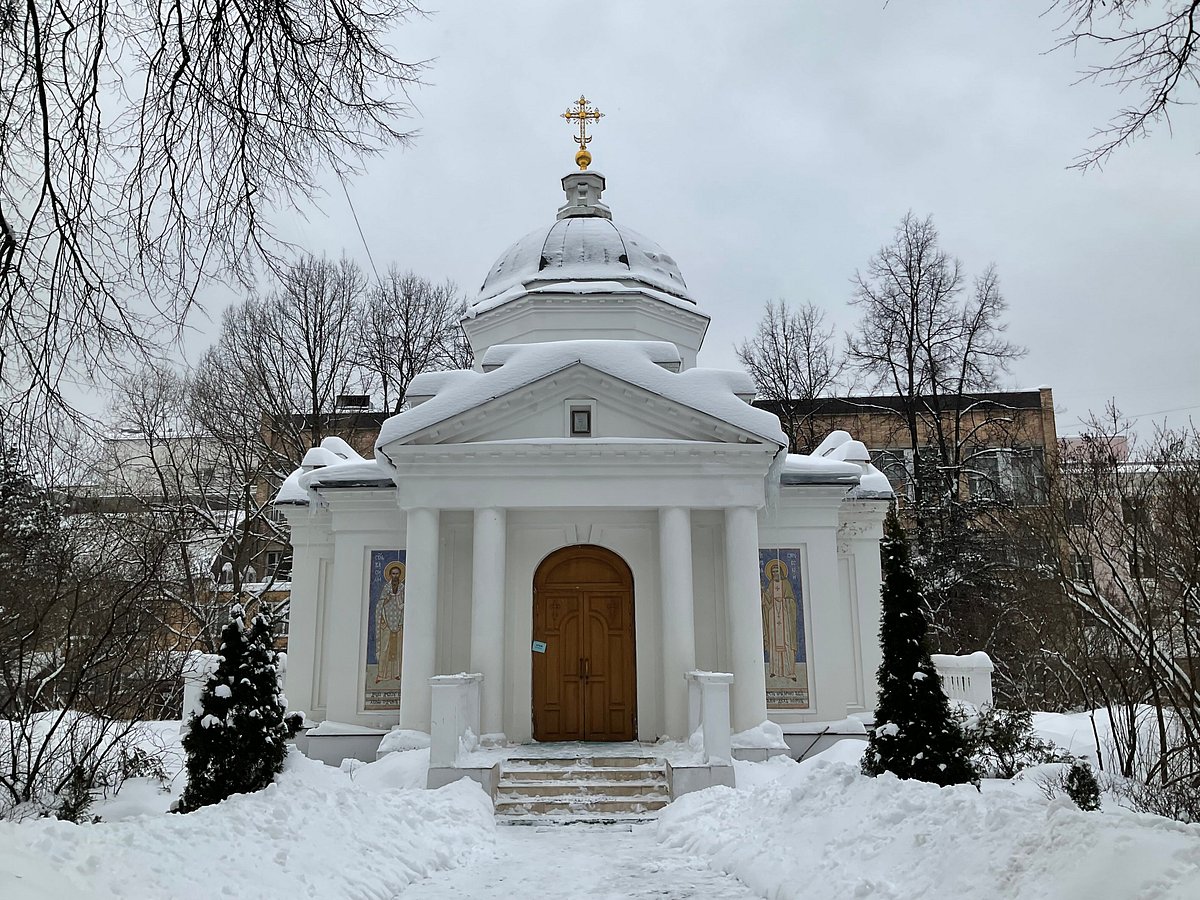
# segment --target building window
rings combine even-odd
[[[1153,556],[1135,544],[1128,554],[1129,571],[1132,578],[1144,580],[1157,580],[1157,567]]]
[[[1083,499],[1073,498],[1065,501],[1065,517],[1067,525],[1079,527],[1085,525],[1086,519],[1086,509]]]
[[[1001,479],[1001,450],[990,450],[978,453],[966,463],[967,484],[970,498],[974,500],[999,500],[1002,494]]]
[[[1044,453],[1043,448],[1016,449],[998,448],[983,450],[975,454],[965,465],[969,493],[972,499],[1002,501],[1021,506],[1043,505],[1046,501],[1046,487]]]
[[[570,410],[570,434],[574,437],[590,437],[592,433],[592,410],[590,406],[573,406]]]
[[[1076,551],[1073,554],[1073,575],[1075,580],[1081,582],[1090,583],[1093,579],[1093,563],[1090,555]]]
[[[1044,452],[1042,447],[1011,451],[1007,454],[1013,488],[1013,498],[1018,505],[1024,506],[1043,505],[1046,501],[1046,482]]]
[[[913,462],[913,453],[911,449],[881,449],[868,450],[872,462],[887,478],[891,486],[898,496],[906,496],[910,501],[914,496],[912,486]]]

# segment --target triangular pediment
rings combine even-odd
[[[744,413],[737,405],[746,406],[748,412],[761,413],[730,394],[723,407],[736,415],[723,415],[709,397],[709,409],[699,408],[678,396],[669,396],[582,362],[575,362],[494,396],[482,391],[478,401],[389,441],[386,432],[379,446],[479,443],[493,441],[530,442],[581,439],[571,431],[571,412],[585,409],[590,413],[591,439],[601,441],[685,441],[745,444],[773,444],[769,429],[752,430],[736,419]],[[412,412],[422,412],[424,404]]]

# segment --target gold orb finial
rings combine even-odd
[[[596,122],[605,115],[596,108],[591,106],[585,96],[581,95],[579,99],[560,116],[570,123],[574,120],[578,120],[579,134],[574,136],[575,142],[580,146],[575,156],[575,161],[581,171],[586,170],[593,157],[587,149],[587,145],[593,138],[587,134],[587,124]]]

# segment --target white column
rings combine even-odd
[[[308,509],[288,514],[293,552],[292,586],[289,615],[288,662],[285,689],[291,709],[312,712],[318,706],[319,680],[322,674],[321,658],[325,650],[319,639],[328,637],[321,634],[322,614],[327,599],[319,594],[324,587],[321,576],[323,560],[328,566],[334,553],[327,526],[311,523]]]
[[[691,519],[690,510],[679,507],[667,507],[659,510],[660,565],[663,650],[664,720],[667,735],[677,739],[686,739],[688,735],[688,691],[685,675],[695,668],[695,641]]]
[[[506,510],[489,508],[476,510],[474,518],[472,590],[471,647],[471,668],[483,675],[481,725],[484,734],[502,733],[505,672],[505,604],[504,600],[506,573]]]
[[[431,699],[429,679],[434,676],[436,659],[439,556],[439,510],[418,507],[408,511],[406,555],[405,604],[402,661],[400,723],[402,728],[429,732],[431,725]]]
[[[767,719],[761,600],[758,567],[759,542],[757,511],[750,507],[733,507],[725,509],[725,552],[726,598],[730,666],[734,677],[731,694],[731,714],[733,731],[738,732],[755,727]]]

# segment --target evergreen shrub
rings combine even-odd
[[[282,769],[287,750],[286,702],[278,684],[277,655],[271,621],[263,614],[255,616],[249,629],[245,625],[245,612],[239,604],[232,608],[230,621],[222,633],[218,665],[200,697],[200,711],[190,721],[182,742],[187,758],[188,783],[177,808],[182,813],[222,801],[233,794],[253,792],[268,786]]]
[[[904,533],[894,507],[888,513],[881,550],[883,565],[881,640],[882,660],[878,671],[879,693],[874,726],[868,734],[868,747],[862,761],[862,772],[873,777],[888,771],[903,779],[914,779],[943,785],[979,782],[958,724],[954,718],[926,644],[927,623],[923,612],[920,588],[912,569]]]

